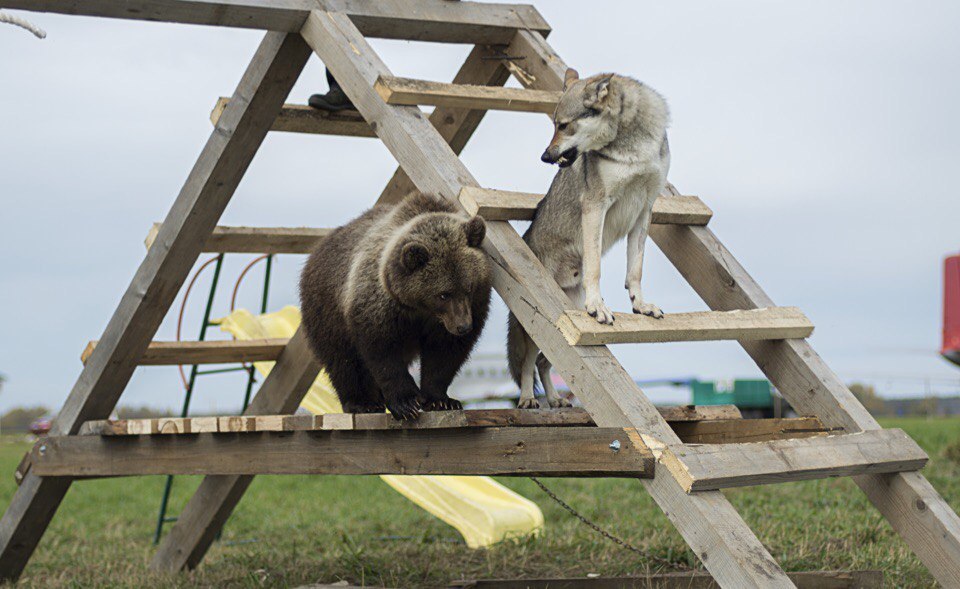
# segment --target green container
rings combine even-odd
[[[735,379],[732,384],[725,387],[719,386],[715,381],[691,381],[692,396],[694,405],[718,405],[733,404],[742,408],[766,408],[772,406],[772,388],[768,380],[762,379]]]

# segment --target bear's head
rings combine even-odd
[[[456,214],[436,212],[418,215],[404,226],[402,233],[385,251],[384,279],[391,295],[404,306],[437,319],[449,333],[460,337],[470,333],[474,327],[472,307],[476,297],[489,297],[490,275],[489,261],[480,247],[485,235],[485,223],[479,216],[466,220]]]

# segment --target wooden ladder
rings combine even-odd
[[[215,128],[166,219],[148,236],[148,252],[101,338],[90,346],[81,374],[52,427],[51,436],[33,449],[20,467],[20,485],[0,524],[0,579],[18,578],[74,478],[177,470],[208,473],[153,560],[154,568],[171,572],[197,565],[256,474],[270,467],[220,468],[213,452],[224,443],[237,444],[250,457],[267,444],[285,448],[273,438],[243,437],[262,423],[274,423],[294,451],[304,453],[341,439],[388,439],[401,433],[429,446],[439,431],[456,443],[472,425],[466,416],[449,429],[355,431],[361,415],[291,423],[280,417],[293,412],[320,370],[299,330],[290,340],[213,344],[150,342],[201,251],[305,252],[323,229],[217,227],[217,223],[268,130],[379,137],[401,165],[376,202],[391,203],[413,189],[440,194],[489,220],[484,248],[492,260],[494,287],[585,406],[591,423],[550,431],[544,423],[528,428],[541,445],[576,439],[606,458],[602,464],[561,465],[551,472],[587,474],[591,470],[637,476],[717,582],[724,587],[792,587],[793,583],[718,489],[827,476],[850,475],[944,586],[960,588],[960,519],[919,472],[927,457],[903,432],[882,429],[805,340],[813,326],[797,309],[777,307],[707,227],[712,213],[698,198],[666,195],[657,202],[650,236],[714,312],[669,315],[662,321],[622,314],[611,328],[569,308],[568,300],[508,221],[529,218],[541,196],[483,189],[457,157],[489,108],[550,113],[558,97],[566,65],[544,41],[550,28],[532,6],[425,0],[386,3],[343,0],[127,0],[0,0],[0,7],[113,17],[264,29],[268,31],[232,97],[219,99],[212,115]],[[696,438],[654,407],[607,348],[607,343],[703,340],[735,338],[796,410],[819,424],[811,431],[737,439],[738,423]],[[125,425],[122,437],[101,422],[111,413],[137,365],[150,363],[276,360],[245,416],[273,416],[274,420],[223,418],[194,423]],[[451,84],[395,78],[368,43],[365,36],[471,44],[475,46]],[[283,103],[311,53],[316,53],[336,77],[360,113],[326,114]],[[493,452],[517,439],[509,428],[496,426],[477,433]],[[603,452],[611,437],[630,441],[627,468]],[[165,427],[182,434],[172,443],[152,441]],[[192,464],[178,463],[180,445],[198,451]],[[338,465],[312,462],[312,472],[329,472]],[[524,89],[501,89],[512,73]],[[495,472],[515,475],[515,465],[497,463]],[[381,472],[386,466],[369,465],[363,472]],[[427,117],[418,105],[436,106]]]

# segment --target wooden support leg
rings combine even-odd
[[[179,518],[177,523],[162,543],[151,564],[154,569],[172,572],[197,566],[220,530],[252,481],[253,477],[232,476],[208,476],[204,481]],[[289,383],[286,388],[271,384],[275,374],[293,371],[292,378],[298,374],[306,378],[310,371],[301,372],[306,365],[279,361],[264,384],[248,410],[250,414],[286,413],[294,411],[316,375],[316,370],[303,389],[303,382]],[[485,111],[440,107],[431,114],[430,121],[457,152],[461,151],[483,118]],[[492,48],[478,45],[470,54],[454,79],[454,84],[503,85],[510,74],[498,60],[485,59],[493,54]],[[394,202],[415,188],[406,175],[399,167],[377,202]],[[289,395],[284,401],[291,404],[278,409],[272,408],[281,401],[276,391]],[[265,391],[277,397],[267,405],[260,401]],[[299,342],[297,355],[309,354],[308,350]],[[291,340],[288,350],[295,341]]]
[[[53,435],[75,434],[86,420],[106,418],[115,406],[131,375],[201,251],[201,247],[211,233],[309,56],[309,50],[298,34],[268,33],[243,77],[223,117],[208,141],[165,221],[154,244],[147,254],[51,429]],[[17,579],[70,485],[68,480],[41,480],[28,472],[0,524],[0,579]]]
[[[197,566],[253,480],[254,476],[207,476],[180,515],[175,525],[163,541],[151,563],[152,568],[160,571],[173,572]],[[291,413],[295,411],[320,371],[302,329],[297,330],[246,411],[245,415],[267,415]]]
[[[508,222],[489,222],[485,249],[496,262],[494,286],[578,394],[598,424],[633,427],[649,432],[666,442],[674,442],[676,435],[605,347],[571,347],[555,326],[568,301]],[[350,20],[342,14],[314,12],[304,25],[303,35],[336,77],[364,117],[377,127],[377,132],[419,190],[436,192],[456,202],[462,186],[478,186],[474,178],[416,107],[387,106],[372,87],[379,76],[391,74]],[[792,583],[724,497],[718,491],[687,496],[674,479],[660,475],[647,487],[717,580],[726,587],[793,587]],[[555,89],[562,85],[562,69],[559,75],[541,82]]]
[[[858,476],[853,479],[944,587],[960,587],[960,519],[924,477],[915,471],[906,473]],[[799,413],[817,416],[827,427],[841,427],[849,433],[881,427],[836,375],[821,359],[806,340],[783,340],[766,342],[741,342],[744,348],[770,380]],[[710,307],[716,310],[747,309],[774,306],[773,302],[708,228],[653,226],[650,234],[660,248]]]

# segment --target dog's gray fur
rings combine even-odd
[[[633,312],[659,318],[663,316],[659,306],[644,301],[640,287],[644,248],[654,202],[665,186],[670,159],[666,130],[670,119],[667,104],[657,92],[632,78],[613,74],[600,74],[580,81],[576,71],[568,70],[563,92],[554,115],[555,134],[541,160],[561,165],[544,199],[540,203],[524,239],[577,308],[583,308],[601,323],[613,323],[614,316],[603,300],[599,288],[601,255],[626,235],[628,241],[626,287],[632,301]],[[555,391],[550,378],[550,364],[511,313],[508,329],[508,359],[511,372],[521,391],[520,408],[539,408],[534,392],[536,368],[550,407],[569,405]]]

